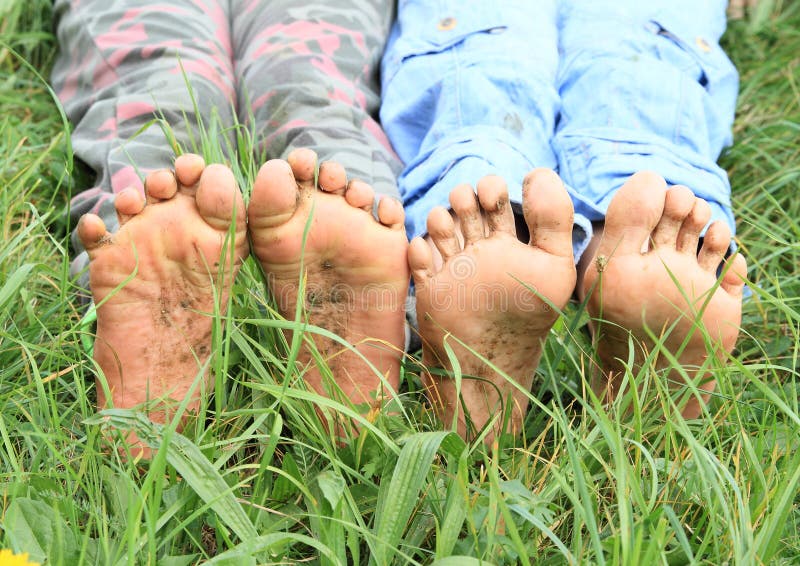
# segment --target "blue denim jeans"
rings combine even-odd
[[[507,180],[512,202],[520,203],[522,178],[534,167],[556,168],[565,183],[575,205],[575,253],[578,258],[591,238],[591,222],[602,220],[613,194],[632,173],[645,168],[659,173],[671,184],[684,184],[711,204],[714,220],[723,220],[734,230],[728,175],[715,163],[723,148],[730,143],[738,84],[737,72],[717,42],[725,29],[725,0],[494,0],[400,0],[398,16],[382,61],[382,125],[405,167],[398,184],[405,203],[409,236],[424,234],[427,214],[436,205],[447,206],[449,191],[459,183],[473,183],[486,174],[499,174]]]

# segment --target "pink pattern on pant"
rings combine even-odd
[[[231,77],[221,73],[219,69],[208,65],[201,61],[193,60],[182,60],[177,62],[172,73],[178,75],[195,75],[204,78],[217,87],[220,92],[224,93],[227,98],[231,100],[235,99],[235,92],[231,81]]]
[[[138,189],[144,195],[144,186],[136,170],[133,166],[128,166],[121,169],[111,176],[111,182],[113,193],[118,193],[127,188],[134,188]]]
[[[145,115],[151,115],[156,111],[156,107],[150,103],[135,101],[137,102],[122,103],[117,106],[117,119],[121,122]]]
[[[74,155],[97,171],[97,185],[72,199],[75,213],[98,212],[113,232],[117,220],[111,201],[113,194],[131,186],[143,191],[141,176],[161,167],[169,167],[173,159],[172,139],[166,138],[159,124],[143,128],[155,117],[164,117],[179,145],[188,150],[196,140],[200,122],[208,126],[216,114],[221,119],[220,136],[237,143],[231,129],[235,111],[244,123],[252,116],[260,147],[271,157],[284,155],[292,144],[301,143],[317,150],[322,159],[340,159],[349,172],[374,184],[378,192],[396,194],[395,177],[401,167],[375,119],[378,104],[377,65],[389,30],[392,0],[308,0],[54,0],[60,55],[54,67],[53,83],[74,126],[73,141]]]

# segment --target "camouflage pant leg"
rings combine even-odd
[[[378,75],[380,59],[394,15],[394,0],[351,0],[299,2],[292,0],[231,0],[232,29],[238,86],[240,119],[244,122],[254,119],[259,140],[266,157],[282,157],[295,146],[315,148],[322,160],[336,160],[344,165],[350,176],[372,183],[378,193],[398,196],[396,178],[402,168],[376,118],[380,100]]]
[[[187,148],[201,121],[207,124],[216,110],[224,124],[231,124],[235,100],[231,41],[229,31],[228,0],[176,0],[157,2],[138,0],[57,0],[55,6],[60,53],[53,71],[53,84],[74,127],[72,142],[75,156],[92,167],[97,174],[96,186],[73,198],[72,211],[74,219],[87,212],[99,213],[112,232],[117,228],[117,220],[113,205],[113,194],[131,186],[142,189],[142,178],[149,171],[170,166],[174,157],[171,144],[158,124],[139,131],[157,116],[164,116],[181,146]],[[85,267],[86,259],[84,253],[73,264],[73,273]],[[199,108],[196,113],[189,85]]]

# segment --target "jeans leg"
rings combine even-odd
[[[561,64],[559,83],[562,111],[554,143],[562,178],[576,191],[576,213],[601,221],[616,190],[634,172],[648,168],[663,176],[669,184],[684,184],[712,205],[713,220],[723,220],[734,230],[728,177],[716,162],[723,148],[730,143],[739,80],[735,69],[717,43],[725,28],[725,0],[678,0],[643,2],[632,0],[564,0],[559,13]]]
[[[550,145],[560,101],[555,86],[558,62],[555,0],[502,0],[490,2],[483,0],[404,0],[399,3],[399,13],[382,65],[383,101],[381,117],[385,130],[405,165],[399,186],[406,207],[407,229],[410,237],[425,234],[427,213],[435,206],[448,206],[448,196],[452,188],[461,183],[475,184],[485,174],[499,174],[507,180],[512,202],[521,203],[521,183],[526,173],[536,166],[556,167],[556,160]]]

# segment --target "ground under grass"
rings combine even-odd
[[[402,393],[391,415],[376,416],[347,446],[337,446],[320,422],[314,407],[347,413],[345,404],[324,401],[295,385],[302,378],[278,336],[282,322],[273,319],[262,281],[252,262],[244,267],[232,308],[217,339],[224,354],[214,361],[216,381],[202,413],[181,435],[127,412],[110,413],[111,425],[132,426],[153,443],[166,446],[148,466],[126,462],[105,450],[94,405],[94,364],[82,341],[88,334],[68,273],[69,194],[92,180],[71,161],[66,127],[40,75],[47,77],[55,48],[48,0],[0,2],[0,431],[0,547],[27,552],[36,561],[58,564],[294,563],[495,563],[723,564],[796,563],[800,560],[800,411],[798,377],[800,302],[800,3],[764,2],[756,17],[730,26],[725,45],[743,75],[734,145],[721,160],[731,175],[740,249],[747,256],[752,297],[745,307],[742,339],[728,363],[714,369],[720,386],[704,417],[686,423],[675,413],[659,376],[647,367],[630,377],[644,386],[607,411],[586,394],[584,374],[591,355],[581,310],[573,305],[554,330],[539,372],[524,435],[487,450],[481,444],[467,445],[436,423],[421,397],[414,361],[407,362]],[[247,159],[237,170],[244,187],[257,164]]]

